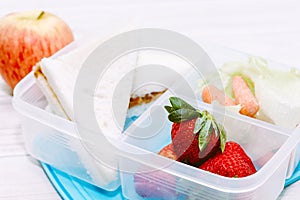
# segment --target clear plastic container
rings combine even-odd
[[[285,130],[271,124],[229,112],[223,112],[199,101],[197,106],[201,110],[207,110],[212,113],[218,121],[222,120],[227,131],[228,141],[234,141],[238,142],[252,159],[257,170],[255,174],[242,178],[229,178],[210,173],[188,165],[159,156],[157,153],[163,147],[171,142],[171,128],[172,124],[167,119],[167,113],[163,111],[163,106],[169,105],[168,97],[173,95],[167,92],[141,117],[128,129],[128,135],[124,135],[123,140],[124,144],[123,148],[132,154],[132,156],[126,156],[120,159],[121,179],[121,183],[123,194],[127,199],[276,199],[283,189],[290,162],[293,160],[293,153],[300,141],[300,128],[295,129],[292,133],[287,133]],[[165,123],[161,123],[159,128],[154,132],[152,125],[153,122],[165,118]]]
[[[296,130],[287,130],[265,122],[235,114],[227,114],[225,118],[227,128],[232,132],[245,131],[244,138],[237,135],[230,135],[231,139],[238,141],[254,159],[255,163],[259,170],[255,175],[240,179],[231,179],[214,175],[177,162],[172,163],[156,154],[163,146],[170,142],[170,125],[165,118],[161,118],[166,125],[150,138],[146,138],[142,142],[126,136],[120,136],[123,140],[117,143],[120,149],[125,149],[132,152],[134,156],[120,156],[121,176],[120,180],[119,171],[108,168],[96,162],[93,157],[85,148],[77,133],[75,123],[53,114],[48,108],[48,102],[40,89],[36,84],[33,73],[29,73],[15,88],[13,102],[15,109],[22,114],[22,127],[27,150],[35,158],[69,174],[106,190],[112,191],[118,188],[121,183],[124,196],[130,199],[142,199],[135,191],[132,173],[126,173],[126,171],[134,172],[141,168],[151,170],[162,169],[163,175],[154,173],[143,174],[139,176],[148,178],[162,187],[174,192],[165,199],[177,198],[204,199],[275,199],[283,188],[285,179],[291,176],[300,159],[300,150],[299,146],[300,134],[299,126]],[[202,43],[202,45],[217,66],[221,66],[224,62],[231,61],[245,60],[250,55],[214,45]],[[128,130],[134,134],[139,134],[144,131],[151,135],[154,129],[148,127],[139,130],[140,125],[149,121],[149,112],[153,110],[152,117],[162,113],[161,109],[148,109]],[[73,43],[55,54],[54,58],[80,47],[81,43]],[[167,97],[171,94],[167,92],[153,104],[152,108],[168,104]],[[282,68],[286,66],[268,60],[269,66]],[[197,88],[197,77],[192,77],[190,81],[193,89]],[[211,109],[210,105],[198,102],[201,109]],[[223,119],[222,115],[216,111],[216,115]],[[265,155],[267,159],[259,159]]]
[[[110,191],[116,190],[120,185],[119,175],[118,171],[104,166],[94,161],[93,156],[86,150],[77,133],[75,123],[53,114],[48,107],[48,102],[40,89],[36,83],[33,73],[30,73],[17,85],[14,91],[13,106],[21,115],[22,130],[27,150],[30,155],[37,159],[50,165],[75,177],[97,186],[105,190]]]

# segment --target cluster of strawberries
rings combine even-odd
[[[217,122],[215,118],[208,111],[200,111],[196,109],[183,100],[177,97],[170,97],[171,106],[165,106],[165,108],[169,114],[168,118],[173,124],[171,133],[172,143],[164,147],[159,153],[161,155],[187,164],[217,174],[228,177],[243,177],[248,176],[256,172],[253,162],[240,145],[233,141],[226,141],[226,133],[223,126]]]
[[[160,150],[159,155],[214,173],[222,176],[236,178],[245,177],[255,173],[256,171],[252,161],[240,145],[233,141],[226,141],[226,133],[223,126],[217,122],[215,118],[207,111],[199,111],[180,98],[172,97],[170,99],[171,106],[165,106],[165,108],[169,114],[168,118],[173,123],[171,133],[172,142]],[[140,196],[145,198],[172,199],[177,199],[179,198],[175,188],[176,181],[174,177],[162,171],[155,171],[150,174],[154,177],[159,177],[167,181],[170,186],[174,185],[174,187],[167,187],[153,180],[140,175],[137,172],[134,176],[134,181],[136,193]]]

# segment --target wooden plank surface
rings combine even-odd
[[[224,0],[206,1],[174,1],[168,0],[163,2],[156,0],[152,1],[148,0],[143,1],[135,0],[128,1],[114,0],[60,1],[56,0],[39,2],[31,0],[26,1],[12,0],[0,0],[0,17],[10,12],[22,10],[37,9],[42,9],[53,12],[67,21],[78,37],[92,33],[96,35],[103,30],[126,24],[135,27],[156,27],[167,28],[183,32],[192,37],[196,35],[202,39],[220,44],[296,66],[300,66],[300,3],[295,0],[279,1],[269,0],[261,1],[257,0],[247,1]],[[24,145],[19,116],[13,109],[11,103],[11,92],[0,78],[0,199],[33,199],[56,199],[60,198],[45,175],[39,163],[29,156],[26,152]],[[300,181],[284,190],[279,198],[288,200],[299,199],[300,191]]]

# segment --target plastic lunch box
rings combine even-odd
[[[21,113],[22,129],[27,150],[33,157],[75,177],[102,188],[108,191],[112,191],[116,189],[120,186],[120,182],[118,172],[116,172],[116,178],[108,183],[102,180],[98,177],[91,176],[91,171],[96,171],[101,170],[101,166],[93,162],[93,157],[87,152],[79,138],[76,134],[76,124],[73,122],[58,116],[49,111],[47,100],[36,83],[33,73],[29,73],[20,83],[15,89],[14,94],[13,104],[16,110]]]
[[[256,174],[242,178],[230,178],[224,177],[203,171],[175,161],[166,161],[166,159],[155,154],[162,148],[171,142],[171,128],[172,124],[169,122],[161,123],[161,128],[153,132],[153,127],[149,126],[149,120],[167,118],[167,114],[162,111],[164,105],[169,105],[168,97],[173,95],[167,91],[157,102],[154,107],[149,109],[135,122],[135,126],[129,127],[127,135],[123,137],[123,142],[132,146],[124,146],[123,148],[128,150],[137,156],[125,157],[120,159],[120,168],[125,171],[121,175],[121,183],[124,196],[129,199],[143,199],[142,197],[146,192],[138,186],[139,183],[148,182],[148,189],[155,193],[159,193],[161,199],[275,199],[280,193],[284,186],[285,179],[287,174],[292,153],[300,141],[300,131],[299,127],[292,133],[287,133],[273,125],[246,117],[228,113],[224,116],[222,111],[214,109],[209,105],[199,102],[197,107],[201,110],[207,110],[212,113],[218,121],[222,121],[227,133],[228,141],[232,140],[238,142],[252,159],[257,170]],[[149,137],[137,139],[140,134],[148,134]]]
[[[69,174],[106,190],[113,191],[121,184],[124,197],[131,199],[144,199],[136,193],[134,182],[134,174],[125,171],[138,172],[142,168],[148,171],[144,173],[136,173],[137,177],[149,179],[163,190],[169,191],[170,196],[160,198],[170,199],[174,198],[181,199],[273,199],[277,197],[283,188],[285,179],[291,175],[299,160],[300,127],[290,132],[271,124],[242,116],[228,113],[224,116],[221,112],[215,111],[208,105],[198,102],[199,109],[211,110],[218,117],[225,120],[225,126],[229,133],[244,132],[243,137],[237,134],[230,134],[229,138],[239,142],[254,159],[255,165],[259,169],[257,173],[248,177],[237,179],[222,177],[176,162],[170,162],[154,153],[170,142],[170,123],[166,122],[160,130],[155,132],[155,136],[144,139],[142,143],[126,135],[121,136],[122,140],[119,144],[121,149],[126,149],[135,155],[131,157],[129,156],[120,157],[119,164],[121,173],[117,175],[114,181],[104,184],[100,177],[91,177],[90,171],[102,170],[93,160],[89,153],[85,150],[79,138],[75,134],[76,124],[53,114],[47,108],[47,103],[46,99],[36,84],[32,72],[15,87],[13,102],[15,109],[22,114],[22,126],[27,150],[32,156]],[[234,61],[247,58],[247,54],[208,44],[202,43],[204,48],[218,67],[227,61]],[[163,95],[128,129],[133,134],[140,134],[138,127],[149,121],[149,117],[159,115],[162,109],[155,109],[167,104],[167,100],[170,93],[168,92]],[[284,66],[274,62],[268,61],[269,66],[280,67]],[[145,126],[144,131],[153,132]],[[157,173],[158,168],[163,174]],[[60,53],[66,50],[62,49]]]

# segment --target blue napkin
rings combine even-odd
[[[286,179],[285,183],[285,187],[287,187],[292,184],[299,180],[300,178],[300,164],[299,162],[294,172],[290,178]]]

